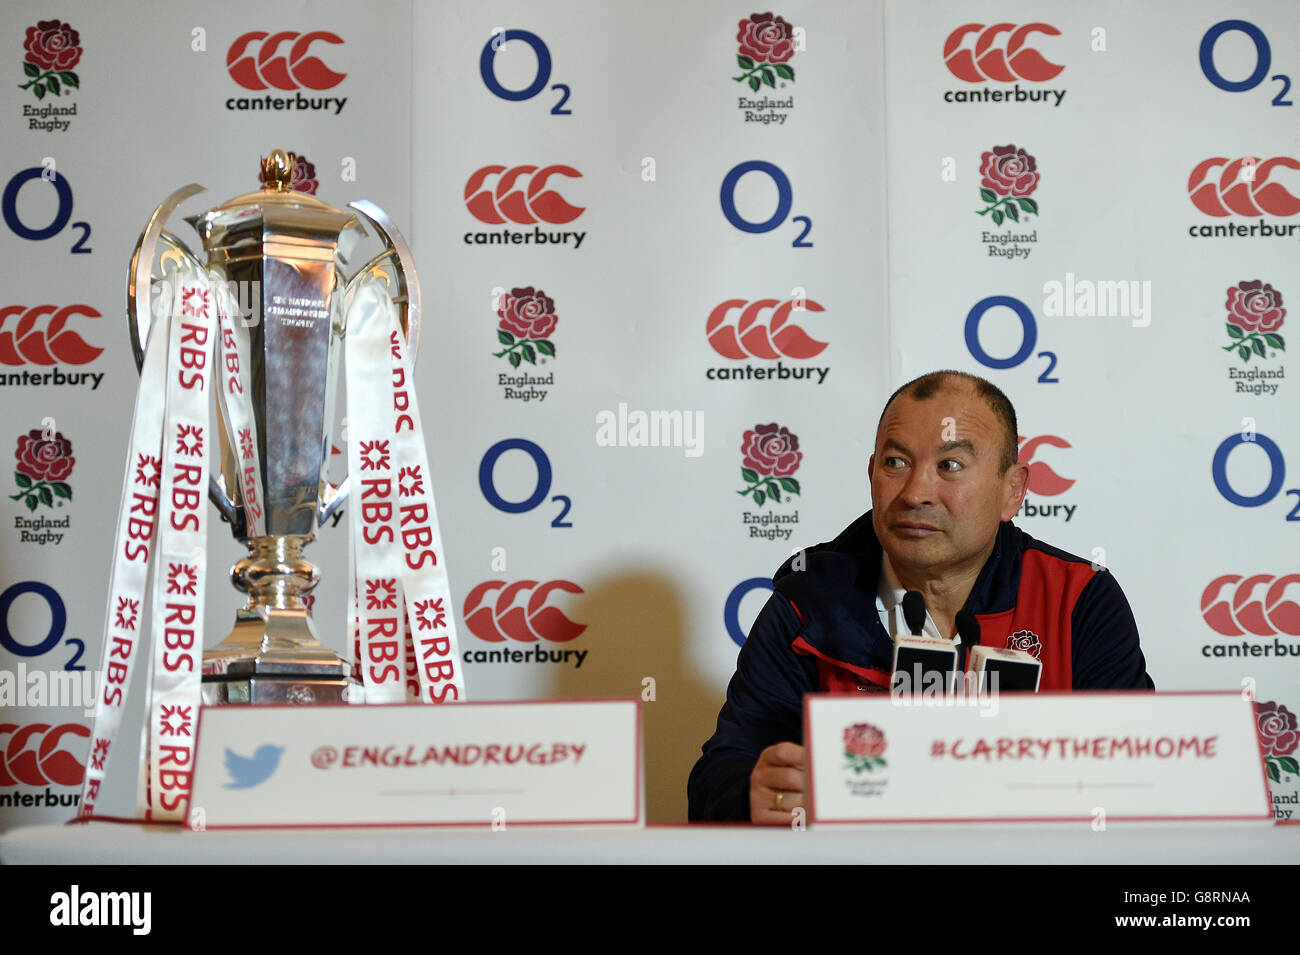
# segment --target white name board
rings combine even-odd
[[[567,702],[461,703],[452,705],[222,706],[202,709],[189,825],[194,829],[248,826],[374,825],[478,825],[502,828],[517,824],[643,825],[639,702],[634,700]]]
[[[805,700],[806,739],[809,745],[810,819],[824,823],[983,821],[987,822],[1269,820],[1273,817],[1256,729],[1254,704],[1239,693],[1112,693],[1009,694],[977,697],[946,696],[910,701],[889,696],[814,695]]]

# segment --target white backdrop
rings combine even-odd
[[[0,336],[6,448],[14,448],[0,556],[0,754],[0,826],[68,817],[85,753],[83,709],[35,693],[65,667],[98,665],[113,523],[136,378],[123,318],[126,262],[150,211],[172,190],[194,180],[209,187],[187,214],[256,188],[256,158],[281,145],[311,161],[320,198],[339,206],[364,197],[384,207],[413,244],[426,304],[418,381],[471,697],[477,699],[643,697],[650,821],[685,820],[685,779],[715,718],[742,636],[767,594],[760,584],[796,546],[829,539],[870,505],[865,471],[881,403],[900,383],[938,366],[966,369],[994,380],[1015,402],[1034,478],[1021,526],[1036,537],[1109,565],[1134,605],[1150,672],[1161,690],[1252,686],[1267,709],[1277,797],[1296,800],[1294,713],[1300,712],[1300,582],[1295,545],[1300,435],[1285,369],[1285,311],[1300,292],[1294,236],[1188,234],[1205,226],[1300,225],[1300,155],[1288,76],[1300,73],[1300,9],[1282,1],[1245,3],[1214,45],[1210,81],[1199,54],[1206,33],[1229,16],[1218,3],[999,4],[989,13],[958,3],[844,2],[796,3],[760,18],[781,40],[740,42],[755,11],[723,3],[380,3],[64,5],[55,26],[43,5],[12,2],[0,14],[0,43],[10,49],[0,258],[7,263]],[[344,526],[326,529],[308,553],[323,570],[315,614],[324,638],[343,651]],[[281,76],[269,51],[261,74],[296,89],[251,91],[242,57],[263,51],[254,33],[329,31]],[[755,498],[744,452],[783,431],[799,442]],[[227,632],[238,597],[216,573],[208,594],[208,644]],[[666,412],[668,446],[637,446],[637,416]],[[130,767],[116,764],[103,809],[130,812]],[[505,320],[512,338],[497,335],[512,300],[532,300],[556,321]],[[234,562],[241,550],[214,521],[212,564]],[[1228,298],[1244,301],[1239,338],[1228,333]],[[1233,93],[1261,64],[1259,36],[1269,49],[1259,85]],[[1211,464],[1225,439],[1231,447],[1219,482]],[[1217,157],[1209,187],[1193,172]],[[240,99],[292,102],[241,110]]]

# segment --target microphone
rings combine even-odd
[[[923,596],[919,591],[912,590],[906,592],[902,601],[903,614],[906,626],[912,635],[921,636],[926,616],[926,608]]]
[[[1037,692],[1041,677],[1041,662],[1025,651],[1005,649],[979,645],[980,631],[977,619],[970,612],[963,610],[957,614],[956,621],[963,644],[969,644],[967,669],[979,674],[978,686],[981,692],[990,689],[995,693],[1001,690]],[[966,621],[963,629],[963,617]]]
[[[970,610],[962,609],[956,615],[955,620],[962,647],[962,658],[961,667],[964,671],[970,658],[971,650],[980,644],[981,630],[977,618]]]
[[[947,640],[921,636],[926,614],[924,598],[919,591],[908,591],[902,601],[904,621],[911,634],[893,634],[894,654],[891,692],[907,695],[920,693],[923,687],[942,692],[949,692],[957,669],[957,653],[955,644]]]

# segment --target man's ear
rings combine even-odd
[[[1005,502],[1001,517],[1003,521],[1011,520],[1020,509],[1027,491],[1029,468],[1028,464],[1018,463],[1009,468],[1004,478]]]
[[[869,481],[873,478],[874,472],[874,461],[875,457],[874,452],[869,456],[868,469],[868,473]]]

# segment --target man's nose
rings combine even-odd
[[[923,468],[912,468],[899,496],[902,502],[912,509],[933,505],[935,497],[935,486],[936,476]]]

